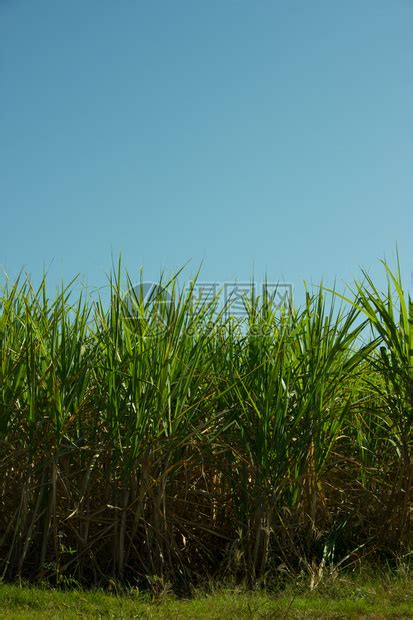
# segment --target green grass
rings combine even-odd
[[[371,578],[367,579],[339,577],[333,581],[327,582],[313,592],[303,584],[289,584],[282,593],[272,594],[258,591],[248,592],[240,588],[218,590],[205,596],[199,592],[190,600],[177,600],[167,594],[151,601],[148,596],[137,593],[119,595],[104,593],[100,591],[75,591],[63,592],[4,585],[0,585],[0,614],[2,618],[77,618],[81,617],[92,618],[193,619],[198,618],[216,620],[236,618],[243,619],[264,618],[411,618],[413,614],[413,583],[411,579]]]

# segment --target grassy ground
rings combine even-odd
[[[191,619],[273,618],[413,618],[413,581],[411,577],[396,578],[384,577],[377,578],[339,577],[311,591],[303,584],[290,584],[282,593],[272,594],[261,592],[250,593],[239,589],[229,589],[219,590],[207,595],[199,593],[191,600],[177,600],[168,593],[156,599],[137,593],[118,595],[101,592],[71,591],[65,592],[0,584],[0,617],[12,619],[28,618],[96,618]]]

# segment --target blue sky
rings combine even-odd
[[[412,243],[413,153],[413,3],[409,0],[207,0],[142,1],[134,0],[0,0],[0,208],[1,222],[0,267],[13,276],[23,267],[36,281],[47,268],[52,285],[79,273],[90,288],[104,285],[113,260],[120,254],[132,277],[143,266],[146,279],[156,278],[162,269],[172,272],[189,260],[188,275],[194,272],[203,260],[202,280],[224,282],[266,276],[271,280],[287,280],[300,289],[302,281],[349,281],[363,266],[380,275],[379,259],[385,256],[392,262],[397,242],[408,285],[413,267]]]

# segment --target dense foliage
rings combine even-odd
[[[409,553],[411,541],[413,373],[412,366],[413,333],[411,300],[404,294],[399,269],[394,273],[385,265],[389,290],[380,293],[366,272],[348,300],[322,288],[306,297],[305,307],[295,308],[289,299],[277,307],[269,296],[245,299],[245,320],[235,318],[215,300],[208,303],[197,297],[195,286],[183,294],[174,280],[159,285],[155,302],[146,303],[135,287],[134,312],[122,293],[120,268],[110,279],[110,304],[81,297],[73,302],[72,284],[50,300],[44,280],[36,291],[28,278],[3,286],[0,300],[0,578],[50,579],[58,582],[94,585],[111,579],[151,586],[164,579],[183,589],[203,577],[228,575],[253,582],[284,570],[299,570],[304,566],[337,566],[378,556],[393,557]]]

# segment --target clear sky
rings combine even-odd
[[[385,256],[392,261],[397,243],[407,280],[413,270],[413,0],[0,0],[0,267],[13,276],[22,268],[36,279],[47,269],[53,284],[79,273],[90,287],[101,286],[119,252],[132,276],[143,266],[146,279],[156,278],[162,268],[172,272],[190,259],[189,274],[203,261],[202,280],[223,282],[267,275],[270,280],[284,279],[301,288],[302,281],[347,280],[359,275],[360,265],[380,274],[379,259]]]

